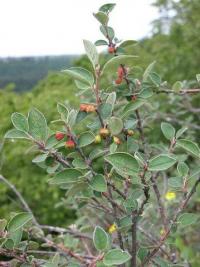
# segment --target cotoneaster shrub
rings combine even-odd
[[[62,103],[57,104],[59,119],[48,124],[44,116],[36,107],[31,109],[27,117],[19,113],[14,113],[11,118],[14,128],[6,133],[5,139],[26,139],[37,153],[32,162],[46,170],[49,175],[49,186],[57,186],[58,190],[64,190],[66,194],[62,201],[63,207],[70,207],[77,210],[78,219],[71,227],[63,228],[41,224],[16,188],[1,175],[0,180],[13,190],[21,202],[24,212],[12,215],[8,223],[4,218],[0,222],[1,241],[0,254],[4,256],[3,266],[12,262],[12,266],[94,266],[183,266],[187,257],[179,252],[178,238],[185,233],[192,231],[191,225],[199,221],[199,216],[192,212],[191,201],[200,181],[199,171],[200,151],[198,144],[193,141],[194,137],[189,134],[185,125],[176,129],[168,120],[178,124],[180,113],[179,103],[184,97],[189,103],[193,95],[200,92],[199,88],[188,88],[186,83],[176,82],[171,89],[154,70],[155,62],[151,63],[144,72],[139,66],[139,57],[129,54],[136,42],[131,40],[121,41],[116,38],[114,30],[109,25],[109,15],[115,4],[105,4],[94,15],[101,25],[100,30],[105,38],[94,43],[84,39],[86,53],[91,63],[92,71],[79,67],[73,67],[62,71],[63,75],[68,75],[74,80],[79,92],[81,103],[78,111]],[[159,105],[159,101],[164,105],[178,105],[173,118],[166,117]],[[105,46],[109,55],[108,61],[102,66],[96,46]]]

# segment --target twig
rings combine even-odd
[[[155,194],[157,199],[158,205],[159,210],[161,219],[164,226],[165,231],[166,231],[168,227],[167,226],[167,218],[166,214],[165,209],[161,200],[161,197],[160,192],[156,183],[156,176],[160,175],[159,174],[158,172],[155,176],[152,175],[150,179],[152,183]]]
[[[77,231],[72,230],[72,229],[57,227],[46,225],[40,225],[41,230],[42,229],[50,231],[48,232],[52,232],[61,233],[59,234],[67,233],[74,236],[75,237],[79,238],[83,238],[91,240],[93,238],[91,237],[90,236]]]
[[[165,233],[165,235],[161,237],[160,242],[156,248],[150,253],[149,254],[144,260],[141,265],[141,267],[144,267],[155,255],[159,250],[160,248],[164,243],[170,234],[171,230],[173,226],[177,221],[178,217],[181,213],[184,210],[193,194],[196,192],[196,189],[200,182],[200,177],[199,177],[193,186],[191,190],[186,197],[176,212],[172,220],[168,229]]]
[[[19,200],[24,210],[31,214],[33,218],[33,221],[35,225],[39,226],[39,224],[32,211],[29,206],[25,200],[22,195],[13,184],[9,182],[6,178],[1,175],[0,176],[0,181],[1,181],[9,187],[15,194]]]

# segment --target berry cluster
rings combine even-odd
[[[75,147],[75,143],[69,136],[69,141],[68,139],[65,143],[65,147],[68,148],[74,148]],[[55,136],[56,140],[60,141],[64,139],[67,135],[61,132],[56,132]]]
[[[89,113],[94,112],[96,111],[96,107],[92,104],[80,104],[80,111]]]

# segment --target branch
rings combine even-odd
[[[178,217],[181,213],[184,210],[193,194],[195,193],[198,186],[200,182],[200,177],[199,177],[193,186],[191,190],[181,204],[173,218],[173,220],[171,222],[170,226],[163,237],[161,237],[160,242],[156,248],[152,250],[152,251],[144,260],[141,265],[141,267],[144,267],[157,253],[162,245],[163,245],[170,234],[173,226],[177,221]]]
[[[162,202],[160,192],[156,183],[156,178],[159,174],[158,172],[155,176],[151,176],[150,180],[151,180],[155,194],[157,199],[158,205],[159,210],[161,219],[164,226],[165,231],[166,231],[168,227],[167,226],[167,218],[166,214],[165,209]]]
[[[191,94],[200,93],[200,89],[196,88],[198,89],[182,89],[178,92],[173,91],[175,90],[165,89],[161,89],[155,93],[159,94],[161,93],[172,94],[170,93],[175,94],[182,95],[187,94]]]
[[[59,234],[67,233],[74,236],[74,237],[79,238],[83,238],[91,240],[92,238],[90,236],[80,232],[72,230],[72,229],[57,227],[46,225],[40,225],[41,230],[42,229],[50,231],[48,232],[52,232],[61,233]]]
[[[1,175],[0,176],[0,181],[1,181],[9,187],[15,194],[19,200],[24,210],[31,214],[33,218],[33,221],[35,225],[39,226],[39,224],[32,211],[27,203],[21,194],[12,183],[9,182],[6,178]]]

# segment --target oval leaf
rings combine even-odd
[[[44,141],[47,139],[48,135],[48,131],[47,124],[46,120],[44,116],[40,111],[35,108],[34,108],[29,112],[28,116],[29,132],[33,138],[39,141]]]
[[[12,122],[15,128],[21,131],[27,132],[28,130],[28,122],[25,116],[22,114],[15,112],[17,113],[13,113],[11,117]]]
[[[92,74],[92,73],[85,69],[80,67],[72,67],[68,69],[61,71],[67,74],[72,78],[75,80],[81,81],[82,82],[86,84],[88,84],[92,86],[94,83],[94,78]]]
[[[130,260],[131,259],[131,255],[127,252],[123,251],[119,249],[113,249],[109,251],[105,254],[103,261],[106,266],[119,265],[124,263]]]
[[[65,170],[58,173],[56,175],[53,179],[50,180],[50,184],[59,184],[72,183],[78,181],[78,180],[82,175],[83,174],[79,171],[75,169],[69,168],[70,169],[65,169]]]
[[[106,232],[105,233],[104,229],[99,226],[97,226],[94,231],[93,236],[93,242],[96,249],[102,251],[100,250],[105,250],[107,248],[108,244],[108,236]]]
[[[123,121],[119,118],[115,117],[111,117],[109,121],[109,128],[110,130],[112,135],[118,135],[120,132],[121,134],[121,132],[123,128]]]
[[[19,213],[12,218],[8,224],[7,228],[9,232],[14,232],[21,228],[27,223],[31,220],[32,220],[33,217],[31,213],[23,212],[21,213]]]
[[[102,174],[98,174],[93,177],[92,178],[89,184],[92,188],[94,190],[100,192],[106,192],[107,190],[107,184],[105,178]]]
[[[177,141],[176,146],[179,147],[183,148],[185,150],[191,154],[199,158],[200,156],[200,150],[199,146],[195,143],[189,140],[183,139],[181,139]]]
[[[162,155],[159,155],[151,159],[149,162],[148,170],[151,171],[160,171],[165,170],[169,168],[175,164],[176,160],[176,159],[171,156],[164,154],[160,154]]]
[[[105,160],[109,162],[113,167],[121,173],[125,174],[126,175],[134,175],[138,172],[139,168],[139,166],[135,158],[131,155],[127,153],[121,152],[116,152],[118,153],[111,154],[105,157]]]
[[[10,130],[5,134],[4,138],[11,139],[30,139],[28,135],[24,132],[16,129],[12,129]]]
[[[88,145],[92,143],[93,141],[94,143],[95,138],[94,134],[91,132],[85,132],[81,134],[78,140],[78,143],[79,147],[83,147]]]
[[[85,49],[86,52],[88,57],[92,64],[95,70],[96,65],[98,65],[99,61],[99,56],[95,45],[91,42],[87,40],[83,40],[84,45]]]
[[[163,135],[167,138],[165,139],[172,140],[175,136],[175,130],[173,126],[171,124],[163,122],[162,124],[161,122],[161,128]]]

